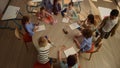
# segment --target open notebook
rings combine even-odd
[[[73,55],[77,53],[73,47],[71,47],[65,50],[64,51],[64,52],[67,58],[69,55]]]
[[[35,26],[35,28],[39,28],[35,31],[37,32],[45,30],[45,25],[38,25],[40,26]]]
[[[72,30],[79,28],[80,28],[80,25],[76,23],[73,23],[69,25]]]

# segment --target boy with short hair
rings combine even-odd
[[[119,11],[117,9],[113,9],[110,13],[110,16],[104,18],[102,22],[98,28],[99,32],[100,32],[100,36],[95,43],[95,45],[99,44],[99,41],[100,43],[103,38],[107,39],[109,36],[109,35],[113,36],[114,35],[117,28],[119,24],[119,17],[118,19]]]
[[[73,55],[69,55],[67,58],[67,63],[65,63],[62,61],[61,52],[63,49],[60,49],[58,52],[58,56],[60,64],[60,67],[63,68],[80,68],[79,64],[78,66],[78,60],[79,62],[78,58],[78,54]]]

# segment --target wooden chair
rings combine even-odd
[[[37,63],[36,61],[33,67],[34,68],[51,68],[50,62],[45,63],[47,64],[42,64],[37,61]]]
[[[28,35],[30,34],[27,33],[23,34],[22,31],[21,33],[17,27],[15,30],[15,35],[17,39],[22,40],[24,41],[22,42],[24,42],[27,49],[28,51],[28,45],[27,44],[28,42],[32,42],[32,37]]]
[[[90,60],[93,54],[94,53],[98,52],[102,45],[102,43],[98,44],[98,47],[95,48],[95,46],[93,42],[91,49],[88,51],[86,51],[86,53],[90,53],[90,55],[88,59],[89,60]]]

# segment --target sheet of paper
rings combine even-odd
[[[81,26],[76,23],[74,23],[69,25],[72,30],[73,30],[80,27]]]
[[[32,0],[32,2],[42,2],[42,0]]]
[[[68,23],[69,22],[69,18],[63,18],[62,21],[64,23]]]
[[[35,28],[39,28],[35,31],[37,32],[45,30],[45,25],[41,25],[39,26],[35,26]]]
[[[105,17],[110,15],[111,9],[103,7],[98,7],[98,9],[100,13],[101,18],[103,21],[104,17]]]
[[[64,52],[67,58],[69,55],[73,55],[77,53],[73,47],[70,48],[65,50],[64,51]]]

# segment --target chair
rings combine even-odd
[[[89,60],[90,60],[93,54],[94,53],[98,52],[101,47],[102,43],[98,44],[98,46],[95,50],[95,46],[93,42],[91,49],[90,50],[85,52],[86,53],[90,53],[90,55],[88,59]]]
[[[37,63],[36,61],[33,67],[34,68],[51,68],[50,62],[45,63],[47,64],[42,64],[37,61]]]
[[[28,35],[30,34],[27,33],[23,34],[22,31],[21,33],[17,27],[15,30],[15,35],[17,39],[22,40],[24,41],[22,42],[24,42],[27,49],[28,50],[27,42],[28,44],[28,42],[32,42],[32,37]]]

